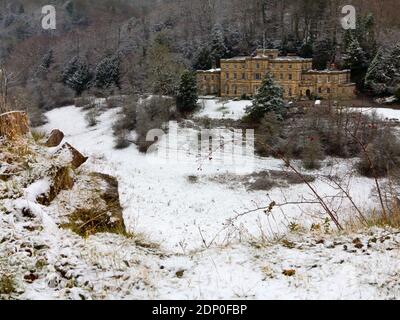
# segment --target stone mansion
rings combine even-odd
[[[204,71],[197,71],[198,90],[200,95],[215,95],[223,97],[240,97],[244,95],[252,96],[256,93],[260,86],[264,76],[267,72],[271,73],[279,85],[283,88],[285,99],[319,98],[328,99],[350,99],[355,96],[356,85],[350,81],[351,74],[350,70],[337,70],[333,67],[326,70],[320,71],[312,69],[312,59],[307,59],[296,56],[279,56],[279,50],[273,49],[257,49],[255,56],[238,57],[221,60],[221,68]]]

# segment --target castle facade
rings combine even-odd
[[[223,97],[231,97],[254,96],[260,87],[265,74],[268,72],[272,74],[276,82],[281,86],[284,91],[284,98],[291,100],[312,98],[335,99],[350,99],[355,96],[356,86],[350,79],[351,74],[350,70],[337,70],[333,67],[321,71],[312,69],[313,60],[303,58],[296,56],[279,56],[279,50],[273,49],[258,49],[255,55],[221,60],[221,68],[209,70],[201,70],[197,71],[198,90],[200,95],[215,95]]]

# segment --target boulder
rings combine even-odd
[[[36,200],[39,204],[47,206],[51,204],[51,203],[58,195],[61,191],[66,190],[70,190],[74,187],[74,182],[73,173],[71,169],[67,167],[63,167],[58,170],[54,176],[51,184],[50,188],[47,193],[39,196]]]
[[[71,166],[75,169],[77,169],[78,168],[88,160],[88,157],[83,156],[81,153],[68,143],[65,143],[58,152],[59,153],[64,152],[62,151],[68,150],[71,154],[72,155]]]
[[[29,133],[30,132],[29,123],[28,117],[26,112],[20,111],[14,111],[10,112],[4,113],[0,115],[0,136],[10,140],[15,140]]]
[[[48,147],[58,147],[64,138],[64,133],[61,131],[57,129],[54,129],[50,134],[45,145]]]
[[[61,226],[69,229],[83,237],[87,237],[99,233],[113,233],[123,235],[127,235],[126,229],[123,218],[123,211],[120,202],[118,188],[118,181],[113,177],[105,174],[97,173],[91,173],[87,182],[83,185],[76,185],[74,189],[84,189],[84,192],[81,193],[74,199],[78,202],[83,204],[76,208],[68,217],[69,222]]]

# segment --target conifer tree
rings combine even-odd
[[[116,55],[114,56],[107,56],[97,65],[96,70],[95,83],[96,87],[101,89],[108,88],[115,86],[120,89],[120,58]]]
[[[210,46],[211,52],[211,56],[213,60],[217,67],[220,67],[220,59],[226,58],[228,54],[228,49],[226,45],[223,30],[221,25],[217,24],[213,27],[212,33],[212,37]]]
[[[258,121],[262,119],[265,114],[272,112],[276,114],[277,118],[281,120],[283,118],[285,105],[283,97],[283,91],[281,87],[276,84],[271,74],[267,73],[263,80],[260,88],[253,101],[253,105],[246,109],[246,114],[252,119]]]
[[[90,87],[90,83],[92,79],[92,75],[89,68],[88,64],[84,61],[80,60],[78,57],[74,57],[65,67],[62,74],[63,82],[70,88],[75,91],[78,96],[82,94],[86,90]]]
[[[198,95],[197,94],[197,85],[196,76],[194,72],[187,70],[182,74],[179,85],[177,95],[177,106],[180,111],[185,112],[190,112],[194,110],[197,106]]]

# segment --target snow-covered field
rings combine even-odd
[[[55,264],[69,277],[76,280],[70,289],[58,289],[56,272],[48,274],[45,281],[36,281],[21,297],[33,299],[56,298],[198,299],[388,299],[399,298],[400,235],[392,230],[373,229],[361,234],[337,234],[334,226],[325,224],[326,217],[317,204],[299,205],[294,204],[275,208],[270,214],[256,208],[269,206],[272,201],[278,204],[303,201],[314,198],[305,184],[290,185],[263,191],[250,191],[237,179],[229,184],[229,177],[251,173],[248,168],[241,170],[233,165],[228,165],[219,157],[191,156],[192,143],[177,143],[195,129],[176,128],[178,135],[170,135],[169,144],[164,136],[159,146],[182,156],[179,161],[139,153],[134,145],[124,150],[115,150],[112,126],[119,110],[114,108],[101,114],[97,127],[87,128],[84,110],[71,106],[50,111],[47,115],[49,122],[43,129],[47,131],[57,128],[66,134],[65,140],[90,157],[83,169],[111,174],[118,178],[125,222],[128,230],[160,245],[160,248],[143,248],[128,239],[108,234],[95,235],[85,240],[67,230],[58,229],[50,217],[57,212],[50,212],[42,217],[47,221],[44,233],[32,235],[30,239],[20,239],[21,247],[27,241],[47,244]],[[214,100],[204,100],[204,107],[197,116],[241,118],[248,101],[228,102],[224,106]],[[373,184],[371,180],[353,175],[347,181],[353,199],[363,210],[373,207],[377,202],[372,196]],[[332,196],[331,205],[342,207],[347,216],[338,216],[342,220],[354,214],[350,205],[334,198],[336,190],[318,178],[312,185],[323,196]],[[349,170],[351,163],[329,158],[320,171],[308,173],[340,175]],[[276,170],[286,170],[279,160],[255,157],[250,171]],[[23,235],[23,227],[14,232],[15,224],[7,222],[6,232]],[[256,210],[244,216],[239,215],[249,210]],[[170,123],[170,132],[174,131],[175,123]]]
[[[231,164],[226,164],[221,158],[187,157],[187,145],[175,144],[176,150],[171,151],[175,156],[178,151],[183,153],[178,161],[142,154],[133,146],[123,150],[115,150],[111,127],[118,111],[116,108],[101,115],[99,125],[94,128],[87,128],[82,110],[75,107],[66,107],[48,112],[49,124],[44,128],[48,131],[59,127],[66,135],[66,140],[90,157],[90,161],[87,165],[90,170],[98,171],[116,176],[120,183],[120,193],[123,205],[126,224],[131,231],[144,233],[167,249],[181,254],[184,246],[186,251],[202,248],[204,239],[219,244],[224,242],[228,236],[239,237],[242,232],[257,236],[261,232],[271,236],[276,232],[285,231],[289,221],[296,221],[307,212],[315,217],[313,221],[308,215],[300,218],[302,223],[322,222],[326,217],[316,205],[301,206],[294,205],[286,207],[283,212],[278,211],[273,214],[273,226],[262,210],[245,216],[237,221],[241,232],[232,232],[231,228],[226,229],[226,222],[243,212],[261,207],[267,207],[273,200],[277,203],[290,202],[297,202],[312,198],[306,184],[294,185],[284,188],[277,188],[267,191],[249,191],[241,184],[232,185],[220,183],[213,183],[208,180],[216,176],[228,176],[246,173],[245,161],[251,161],[251,171],[276,170],[286,170],[281,160],[269,158],[241,159],[239,168]],[[359,205],[366,208],[376,202],[371,197],[372,184],[369,179],[354,177],[350,180],[350,187],[356,191],[352,195]],[[346,164],[334,160],[321,171],[326,174],[339,173],[348,169]],[[327,196],[334,196],[337,192],[326,184],[317,180],[315,184],[318,191]],[[197,182],[192,184],[189,180],[189,175],[198,177]],[[178,129],[178,134],[184,135],[187,131]],[[239,102],[232,102],[236,108]],[[208,116],[214,115],[212,109]]]

